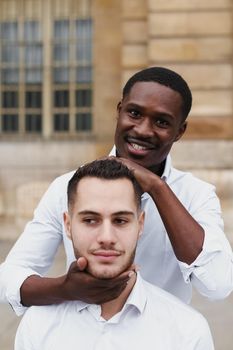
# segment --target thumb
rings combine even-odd
[[[81,257],[77,259],[77,265],[80,271],[82,271],[86,269],[88,262],[86,258],[85,257]]]

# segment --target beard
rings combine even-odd
[[[84,270],[94,277],[100,279],[110,279],[114,278],[118,276],[122,273],[128,270],[132,265],[134,261],[136,251],[136,247],[126,256],[125,260],[120,263],[115,264],[113,263],[107,264],[101,263],[103,264],[93,262],[88,260],[88,264],[86,269]],[[74,247],[74,251],[76,259],[85,255],[80,251]]]

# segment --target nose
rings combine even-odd
[[[97,241],[99,244],[104,245],[113,246],[116,242],[116,235],[112,226],[110,222],[103,222],[103,223],[99,229],[99,232],[97,236]]]
[[[153,136],[153,126],[149,118],[145,117],[141,119],[140,122],[135,125],[134,129],[137,134],[137,136],[145,138],[148,138]]]

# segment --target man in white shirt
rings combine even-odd
[[[17,331],[15,343],[15,350],[30,350],[73,349],[78,348],[88,350],[134,349],[179,350],[212,350],[214,346],[207,322],[201,315],[183,303],[179,299],[143,280],[138,273],[132,273],[127,285],[117,298],[100,305],[87,303],[80,301],[71,301],[57,305],[32,307],[25,314]],[[114,278],[129,268],[133,270],[133,265],[137,242],[142,233],[144,218],[144,212],[140,209],[141,189],[132,174],[127,167],[114,159],[107,159],[92,162],[78,169],[70,181],[68,187],[68,212],[64,213],[64,219],[67,235],[71,239],[77,260],[80,256],[85,260],[88,273],[98,279],[106,280]]]
[[[192,96],[189,87],[182,77],[170,70],[159,67],[152,67],[136,73],[124,86],[122,99],[117,108],[118,116],[115,137],[115,146],[111,153],[131,169],[143,189],[142,206],[146,214],[144,233],[138,244],[135,260],[141,267],[140,273],[144,279],[170,292],[187,303],[191,301],[192,285],[203,295],[213,299],[225,298],[233,290],[233,256],[231,248],[224,234],[220,205],[213,186],[202,181],[187,173],[173,168],[169,153],[173,143],[179,140],[185,132],[187,124],[186,119],[191,108]],[[0,299],[9,302],[18,314],[23,314],[24,306],[53,304],[70,300],[80,300],[90,303],[101,303],[116,297],[122,290],[127,282],[129,271],[122,274],[116,278],[103,282],[99,279],[94,279],[85,272],[85,263],[81,260],[75,261],[71,243],[67,238],[64,227],[62,213],[67,210],[66,189],[73,172],[55,179],[43,197],[35,211],[33,220],[27,226],[0,269]],[[68,273],[63,276],[50,278],[44,276],[51,265],[59,245],[63,240],[66,252]]]

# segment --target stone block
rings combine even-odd
[[[232,83],[233,71],[232,65],[228,63],[223,63],[211,64],[211,65],[203,63],[191,63],[185,64],[182,63],[178,64],[165,64],[166,67],[173,70],[181,75],[188,83],[191,89],[204,89],[202,90],[211,89],[223,89],[221,88],[227,89],[232,87]],[[164,66],[163,62],[157,62],[157,66]]]
[[[230,11],[219,12],[184,12],[176,13],[178,12],[170,13],[150,13],[149,18],[148,31],[150,36],[156,37],[177,36],[186,36],[221,35],[226,35],[231,33],[232,29],[232,15]]]
[[[194,0],[190,1],[184,0],[148,0],[148,6],[150,11],[158,11],[185,10],[190,10],[211,9],[229,9],[233,6],[231,0]]]
[[[141,20],[136,20],[134,21],[124,21],[123,24],[123,39],[125,43],[145,43],[147,39],[147,21]]]
[[[149,42],[148,53],[150,63],[158,61],[171,62],[190,62],[194,61],[199,62],[205,61],[212,62],[219,62],[230,59],[232,54],[232,38],[223,37],[221,38],[218,37],[214,38],[193,38],[157,39],[153,39]]]
[[[122,63],[124,68],[135,68],[145,66],[147,65],[147,45],[140,44],[137,44],[133,45],[125,45],[123,46]]]
[[[211,90],[207,91],[201,90],[194,90],[193,93],[193,100],[192,115],[197,116],[211,116],[212,118],[222,116],[232,116],[232,90]]]
[[[232,163],[233,155],[233,141],[217,140],[186,140],[182,138],[180,141],[175,143],[172,149],[172,158],[174,166],[175,166],[181,169],[195,169],[218,170],[218,171],[227,169],[232,172],[233,167]]]
[[[225,140],[229,139],[229,140],[233,139],[233,120],[231,116],[215,117],[207,116],[209,117],[199,116],[200,117],[194,116],[189,117],[188,127],[184,136],[184,139],[212,139],[219,140],[223,139]]]
[[[143,0],[122,0],[122,8],[123,18],[140,18],[140,19],[148,17],[147,16],[147,1]]]

